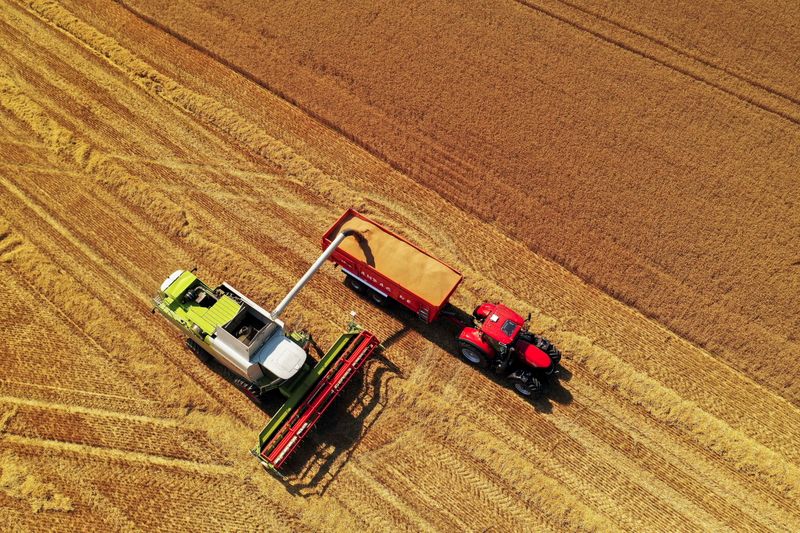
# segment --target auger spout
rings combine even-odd
[[[298,281],[271,313],[271,317],[275,319],[279,318],[288,305],[335,250],[344,239],[351,235],[358,233],[356,230],[346,230],[339,233],[336,237],[307,271]]]

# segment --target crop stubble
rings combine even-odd
[[[526,524],[547,529],[575,528],[676,529],[740,527],[796,529],[800,524],[796,511],[799,416],[796,408],[660,326],[507,238],[262,89],[115,6],[93,11],[94,4],[26,2],[3,5],[0,37],[5,45],[0,90],[0,116],[13,132],[2,148],[31,147],[31,165],[16,151],[0,165],[0,267],[11,319],[0,324],[15,362],[1,377],[3,472],[19,464],[71,503],[31,516],[32,496],[2,486],[3,517],[30,528],[84,524],[175,528],[201,524],[209,530],[267,528],[511,528]],[[359,390],[347,394],[369,408],[336,409],[342,423],[327,419],[311,445],[331,453],[331,442],[346,442],[354,450],[289,480],[304,498],[295,497],[262,473],[245,452],[266,415],[185,350],[178,335],[148,314],[148,295],[168,271],[195,263],[209,281],[227,279],[266,304],[275,300],[317,254],[320,233],[348,205],[355,205],[463,270],[468,277],[455,302],[467,309],[478,297],[501,298],[517,307],[535,309],[535,322],[565,348],[572,402],[535,408],[447,353],[449,333],[379,312],[346,291],[337,272],[326,269],[287,312],[289,322],[309,325],[325,344],[332,341],[350,307],[384,339],[395,338],[383,361],[372,362]],[[54,376],[36,374],[36,367],[52,369],[54,353],[66,370]],[[680,359],[692,372],[675,379],[669,362]]]

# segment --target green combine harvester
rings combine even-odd
[[[356,232],[346,231],[340,233],[274,310],[269,313],[225,282],[213,290],[189,271],[177,270],[162,283],[159,294],[154,298],[156,309],[187,336],[187,345],[195,351],[208,353],[237,376],[236,383],[251,397],[257,398],[271,390],[278,389],[287,399],[259,435],[258,446],[251,451],[269,471],[280,474],[279,469],[353,376],[380,346],[378,339],[351,320],[348,329],[325,354],[321,351],[309,334],[298,332],[286,333],[280,316],[290,302],[343,240]],[[315,365],[309,353],[313,348],[321,358]]]

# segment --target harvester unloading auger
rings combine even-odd
[[[358,232],[344,231],[339,233],[304,275],[270,314],[225,282],[213,290],[189,271],[177,270],[163,282],[155,299],[156,309],[188,336],[187,343],[192,350],[207,352],[237,376],[237,383],[250,395],[256,397],[277,388],[287,399],[259,435],[258,446],[251,451],[268,470],[276,473],[353,376],[380,346],[378,339],[351,320],[347,330],[326,353],[322,354],[310,334],[303,332],[284,333],[284,324],[279,318],[287,306],[343,240]],[[315,366],[308,363],[308,350],[314,348],[322,356]]]

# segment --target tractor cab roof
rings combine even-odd
[[[503,344],[509,344],[513,343],[520,331],[524,323],[524,319],[514,311],[502,304],[496,304],[486,317],[483,322],[481,329],[483,333]]]

